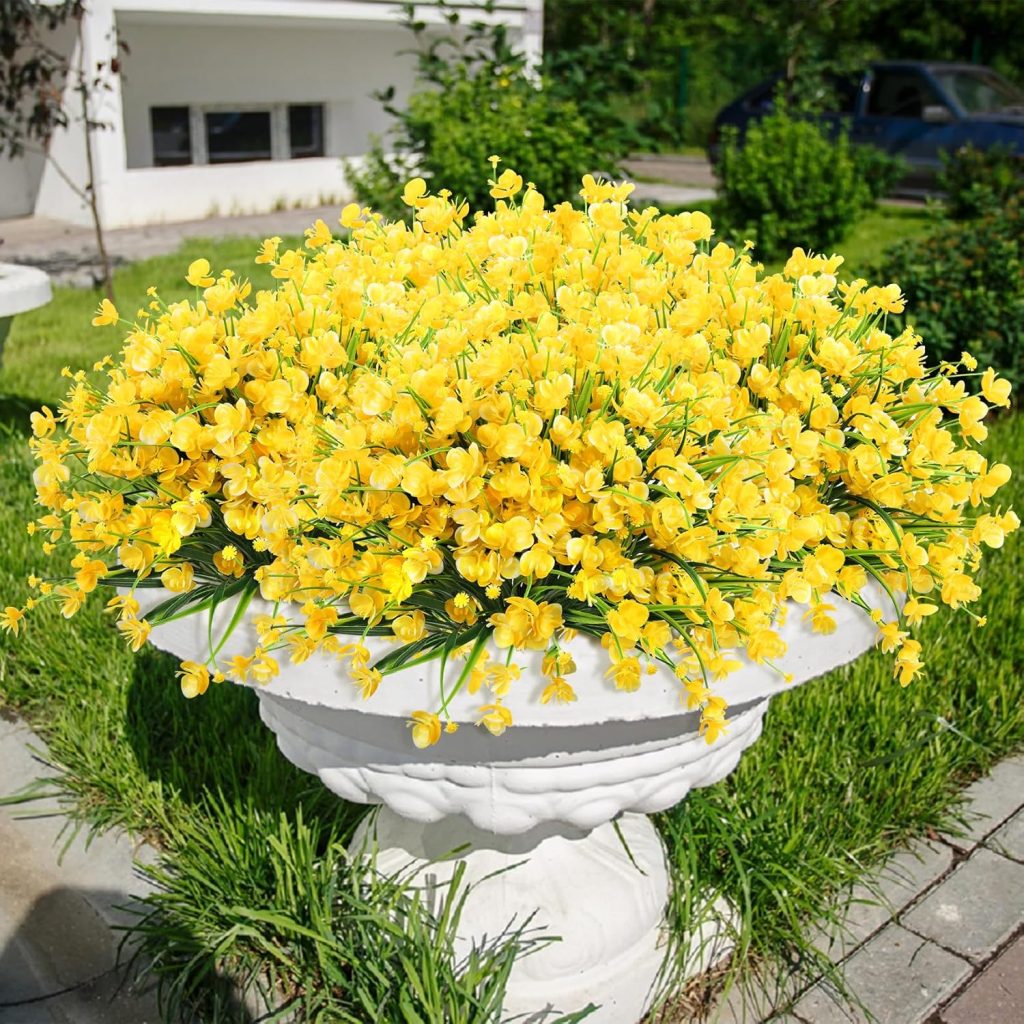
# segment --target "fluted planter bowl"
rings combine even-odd
[[[670,875],[662,842],[646,815],[676,805],[694,787],[708,786],[724,778],[759,735],[771,696],[850,661],[874,644],[878,629],[864,611],[833,595],[837,628],[831,635],[813,634],[794,605],[779,630],[789,649],[773,668],[747,662],[714,689],[729,702],[729,729],[710,746],[698,733],[698,713],[686,710],[678,680],[662,665],[633,693],[619,692],[606,677],[607,655],[596,640],[580,635],[569,645],[578,669],[571,679],[579,701],[541,706],[541,652],[516,652],[522,674],[505,699],[516,724],[497,738],[475,724],[487,694],[460,692],[448,705],[460,729],[424,751],[413,746],[408,726],[411,711],[437,709],[442,693],[437,661],[386,675],[375,696],[365,701],[335,660],[319,655],[297,666],[282,657],[280,677],[257,690],[262,716],[285,756],[346,800],[384,806],[363,824],[362,835],[373,847],[381,871],[407,872],[427,886],[443,887],[458,858],[466,862],[465,884],[472,886],[460,921],[459,939],[466,949],[532,917],[531,925],[559,939],[516,962],[507,987],[503,1018],[540,1024],[593,1002],[601,1005],[593,1024],[631,1024],[648,1006],[665,954],[663,920]],[[151,641],[181,658],[205,663],[209,654],[208,616],[202,613],[152,629]],[[253,651],[256,632],[245,622],[229,638],[218,657]],[[690,968],[694,973],[725,950],[713,934],[703,934]],[[231,602],[217,609],[212,633],[217,639],[234,611]],[[391,647],[387,640],[367,638],[374,656]],[[164,597],[141,590],[135,595],[149,606]],[[865,590],[870,604],[885,608],[879,591]],[[254,600],[249,614],[270,609]]]

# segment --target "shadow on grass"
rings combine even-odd
[[[177,659],[148,646],[136,655],[126,702],[125,734],[141,772],[185,804],[194,807],[207,806],[210,795],[216,793],[225,799],[237,799],[262,812],[293,814],[300,806],[304,816],[333,822],[340,817],[350,818],[358,811],[326,790],[319,779],[292,766],[278,750],[273,734],[260,720],[257,695],[246,687],[229,683],[215,684],[201,698],[185,700],[176,681]]]
[[[0,430],[23,435],[27,437],[30,433],[30,416],[32,412],[37,410],[43,403],[17,395],[5,394],[0,390]]]
[[[314,959],[334,942],[329,930],[309,954],[311,960],[289,971],[267,951],[285,949],[298,958],[299,932],[309,924],[312,904],[334,905],[332,871],[314,887],[309,873],[296,873],[293,862],[304,835],[311,849],[303,864],[337,864],[354,824],[365,809],[338,799],[316,777],[297,770],[278,751],[273,734],[260,720],[257,695],[245,687],[223,682],[193,701],[183,698],[176,679],[177,659],[147,647],[136,656],[126,695],[124,737],[139,771],[150,783],[145,792],[163,821],[153,823],[166,854],[147,873],[157,890],[144,900],[147,912],[131,932],[157,980],[167,1019],[196,1024],[250,1024],[287,1002],[296,983],[317,975]],[[280,930],[282,920],[295,923]]]

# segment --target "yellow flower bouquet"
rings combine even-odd
[[[391,223],[353,203],[341,213],[342,236],[318,220],[297,250],[268,238],[257,255],[279,284],[255,295],[247,281],[198,259],[187,270],[195,301],[163,304],[154,289],[98,386],[80,371],[57,414],[46,408],[32,416],[40,531],[47,551],[70,544],[72,577],[33,581],[39,601],[57,601],[69,617],[100,583],[118,588],[109,605],[132,648],[144,644],[151,626],[235,600],[234,623],[257,593],[273,608],[255,619],[259,645],[226,659],[211,636],[208,661],[181,663],[184,695],[201,695],[212,680],[270,681],[285,657],[299,663],[317,652],[334,657],[367,699],[395,669],[434,660],[450,692],[480,692],[480,723],[497,735],[512,722],[504,699],[518,679],[517,651],[543,651],[544,703],[587,699],[566,644],[577,632],[593,636],[607,649],[607,675],[620,690],[638,690],[655,661],[670,666],[709,743],[725,726],[727,712],[714,684],[746,657],[769,666],[785,649],[777,631],[781,609],[795,600],[816,632],[834,630],[832,594],[867,608],[860,593],[871,577],[893,598],[890,622],[873,613],[902,685],[922,669],[921,646],[907,632],[939,605],[966,606],[981,593],[973,578],[984,545],[998,547],[1019,522],[1012,511],[985,508],[1011,472],[978,453],[990,405],[1009,405],[1009,386],[971,358],[929,369],[914,331],[887,332],[887,314],[903,310],[899,286],[836,281],[841,257],[794,252],[781,273],[766,274],[749,253],[715,242],[707,215],[629,209],[630,185],[583,179],[582,206],[554,205],[509,169],[491,181],[495,209],[471,215],[465,204],[414,179],[404,190],[412,223]],[[456,727],[445,705],[421,708],[410,693],[412,739],[425,747]],[[166,595],[142,619],[136,590],[162,587]],[[391,648],[374,662],[364,641],[371,636],[394,638]],[[124,324],[106,301],[94,323]],[[3,622],[17,631],[25,609],[7,608]]]

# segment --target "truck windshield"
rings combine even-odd
[[[986,70],[961,69],[949,70],[933,69],[932,74],[947,93],[969,114],[985,114],[1012,111],[1024,112],[1024,94],[1010,83],[993,72]]]

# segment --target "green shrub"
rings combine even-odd
[[[1002,208],[968,224],[949,222],[924,239],[901,243],[890,249],[872,276],[899,283],[907,298],[907,308],[899,320],[912,325],[920,333],[932,359],[958,360],[963,350],[971,352],[983,365],[992,366],[1017,384],[1024,380],[1024,203],[1016,196]]]
[[[909,164],[903,158],[891,155],[873,145],[854,145],[852,149],[852,154],[857,167],[857,172],[867,187],[872,199],[876,201],[892,193],[896,186],[908,172]]]
[[[861,211],[871,203],[872,194],[848,137],[844,134],[833,140],[824,126],[812,120],[793,117],[780,105],[771,115],[748,127],[743,144],[735,131],[725,133],[719,170],[721,178],[720,207],[724,229],[734,237],[754,237],[761,256],[770,259],[781,257],[797,245],[820,250],[840,242]]]
[[[576,199],[584,173],[615,173],[617,161],[607,150],[611,136],[606,129],[595,131],[566,92],[548,85],[528,68],[525,58],[511,49],[503,24],[473,23],[450,38],[425,40],[424,27],[407,9],[407,25],[419,40],[417,84],[404,109],[393,107],[394,89],[379,96],[396,121],[389,145],[377,140],[361,166],[350,164],[346,171],[360,201],[391,217],[409,214],[399,200],[405,182],[415,174],[424,178],[431,192],[446,187],[457,197],[467,199],[472,209],[490,208],[488,158],[494,154],[529,181],[552,203]],[[458,12],[448,13],[450,24],[459,25]]]
[[[1014,195],[1021,191],[1024,182],[1021,157],[1009,146],[995,146],[983,151],[968,144],[952,153],[942,153],[943,169],[937,181],[946,194],[946,214],[952,218],[960,220],[973,218],[999,209]]]

